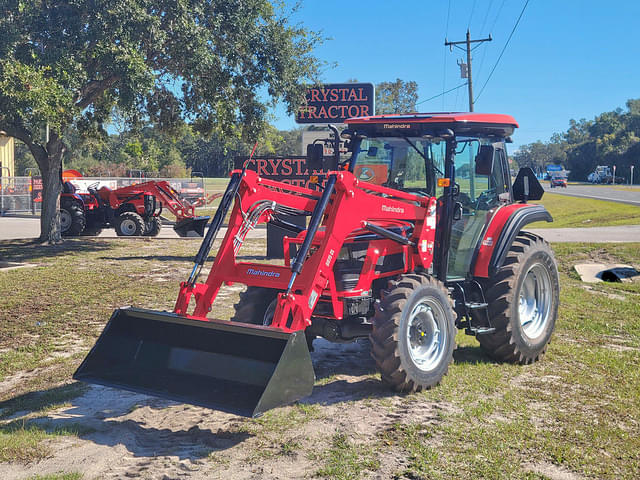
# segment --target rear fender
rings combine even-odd
[[[487,278],[496,274],[503,264],[507,254],[515,238],[525,225],[535,222],[542,221],[553,222],[552,216],[542,205],[522,204],[512,204],[498,209],[491,218],[479,245],[472,270],[473,276]]]

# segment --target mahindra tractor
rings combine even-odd
[[[105,186],[98,189],[99,182],[88,186],[88,192],[77,192],[76,187],[69,181],[64,181],[60,204],[61,231],[63,236],[98,235],[104,227],[113,226],[118,236],[156,236],[161,232],[162,223],[160,215],[165,208],[177,218],[173,229],[181,236],[187,236],[192,232],[202,237],[209,217],[205,216],[199,217],[195,215],[195,206],[182,199],[167,181],[151,181],[111,190]]]
[[[509,115],[472,113],[443,113],[374,116],[349,119],[342,133],[332,126],[335,157],[324,158],[322,144],[310,145],[307,156],[312,189],[271,181],[246,168],[233,171],[226,192],[203,240],[190,275],[181,285],[173,312],[161,312],[129,307],[116,309],[97,342],[75,374],[75,379],[141,392],[252,417],[310,394],[315,380],[310,354],[316,336],[338,343],[367,338],[383,383],[398,391],[413,392],[439,384],[453,358],[457,328],[477,338],[482,349],[496,361],[528,364],[539,360],[545,352],[556,321],[559,291],[557,267],[552,251],[542,238],[525,230],[528,223],[553,220],[543,206],[526,202],[542,198],[543,190],[530,168],[521,170],[512,185],[505,147],[518,123]],[[237,259],[247,233],[266,221],[291,232],[284,240],[285,258],[281,265],[245,262]],[[231,320],[210,319],[212,307],[222,286],[246,284]],[[203,283],[199,278],[222,222],[230,211],[228,228]],[[303,228],[288,220],[291,215],[309,217]],[[338,146],[341,137],[346,140],[348,155],[340,157]]]

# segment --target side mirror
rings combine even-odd
[[[481,145],[475,160],[475,174],[478,175],[490,176],[492,172],[493,168],[494,153],[495,151],[494,147],[490,145]]]
[[[456,221],[460,220],[462,217],[463,211],[463,207],[461,202],[457,202],[454,204],[453,215],[453,220]]]
[[[312,173],[313,171],[322,170],[324,166],[324,148],[323,144],[311,144],[307,145],[307,153],[306,158],[307,166],[309,173]]]

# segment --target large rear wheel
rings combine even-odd
[[[452,360],[455,346],[455,314],[448,291],[443,283],[430,276],[410,274],[390,282],[388,289],[377,306],[370,338],[372,345],[372,355],[381,374],[383,382],[399,391],[417,391],[437,385],[448,371],[448,367]]]
[[[556,322],[559,299],[559,283],[556,263],[549,245],[542,238],[527,232],[520,232],[514,241],[506,257],[504,266],[485,285],[486,299],[489,306],[489,314],[492,325],[496,328],[496,333],[476,336],[481,346],[488,354],[497,360],[525,364],[539,360],[545,353]]]
[[[144,236],[156,236],[160,233],[162,226],[161,220],[159,216],[154,216],[149,218],[149,219],[145,221],[145,227]]]
[[[82,207],[75,203],[64,203],[60,209],[60,218],[61,234],[64,236],[77,236],[81,234],[85,228],[86,221]]]

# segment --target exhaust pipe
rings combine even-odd
[[[166,312],[159,312],[134,308],[122,308],[115,311],[95,345],[72,377],[76,380],[138,392],[249,417],[256,417],[273,408],[291,403],[311,394],[315,377],[305,336],[303,331],[291,333],[272,328],[219,320],[201,321]]]

